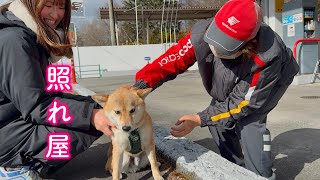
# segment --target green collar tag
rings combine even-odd
[[[141,146],[141,142],[139,133],[137,129],[136,129],[132,131],[129,136],[129,140],[131,147],[130,153],[132,154],[136,154],[142,151]]]

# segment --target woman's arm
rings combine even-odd
[[[61,110],[57,115],[57,122],[56,127],[73,128],[81,130],[89,130],[91,125],[90,120],[94,108],[97,107],[97,103],[92,100],[91,97],[78,96],[64,93],[53,93],[45,91],[46,83],[43,70],[41,67],[42,58],[40,54],[39,45],[36,45],[35,38],[23,32],[23,28],[13,31],[6,31],[2,30],[0,49],[1,54],[0,77],[0,89],[5,96],[13,103],[15,108],[20,112],[23,119],[28,122],[35,124],[40,124],[50,126],[54,126],[47,122],[48,116],[48,110],[53,106],[53,102],[56,101],[67,106],[68,108],[68,115],[72,115],[73,119],[70,123],[63,123]]]

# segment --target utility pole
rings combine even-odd
[[[114,13],[113,4],[113,0],[108,0],[109,6],[109,15],[110,29],[110,33],[112,46],[115,46],[116,44],[116,40],[115,25]]]

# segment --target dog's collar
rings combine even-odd
[[[132,131],[129,136],[129,140],[131,148],[131,150],[129,152],[132,154],[136,154],[142,151],[141,147],[141,143],[140,136],[138,129],[136,129]]]

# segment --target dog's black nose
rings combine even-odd
[[[126,132],[130,131],[131,127],[132,126],[124,126],[122,127],[123,131],[127,131]]]

